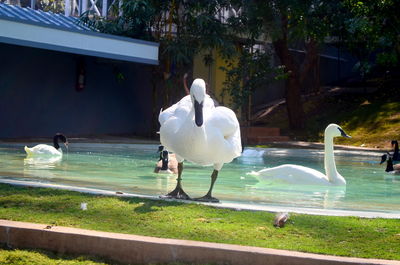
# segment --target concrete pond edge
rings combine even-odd
[[[152,264],[178,262],[197,264],[226,264],[237,265],[242,264],[263,265],[267,264],[274,265],[286,264],[301,265],[315,265],[320,264],[329,265],[380,264],[389,265],[400,264],[400,261],[392,260],[370,259],[345,257],[315,254],[255,247],[185,240],[170,239],[105,232],[65,227],[4,220],[0,220],[0,243],[10,248],[18,248],[41,249],[59,253],[91,255],[129,264]]]

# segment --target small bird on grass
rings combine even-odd
[[[284,227],[285,224],[289,218],[289,214],[287,213],[278,213],[275,218],[274,221],[274,226],[277,227],[281,228]]]

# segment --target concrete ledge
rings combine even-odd
[[[322,264],[326,265],[363,264],[399,264],[399,261],[352,258],[304,253],[263,248],[183,240],[167,239],[87,230],[63,227],[49,227],[43,224],[37,224],[0,220],[0,243],[15,248],[32,248],[43,249],[63,253],[92,255],[109,259],[124,263],[142,264],[155,263],[183,262],[199,264],[211,263],[216,264],[250,264],[255,265],[276,264],[313,265]]]

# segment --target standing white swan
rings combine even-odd
[[[346,185],[346,180],[337,171],[334,158],[333,143],[333,138],[340,136],[347,137],[351,137],[345,133],[341,127],[335,124],[329,124],[325,130],[324,140],[325,146],[325,154],[324,158],[325,174],[322,173],[314,169],[302,166],[290,164],[286,164],[271,168],[263,169],[257,172],[251,172],[250,175],[258,176],[260,180],[275,181],[279,181],[293,184],[316,185]]]
[[[200,79],[195,79],[190,89],[190,95],[185,96],[177,103],[160,113],[159,120],[161,126],[160,131],[160,139],[165,148],[175,153],[178,164],[178,176],[176,188],[164,197],[170,198],[191,199],[183,190],[181,184],[181,177],[183,169],[183,161],[186,160],[205,166],[213,165],[214,170],[211,176],[211,184],[208,193],[204,196],[195,200],[214,202],[220,201],[212,196],[212,190],[218,174],[224,163],[228,163],[240,155],[242,150],[241,143],[239,123],[234,112],[226,107],[215,107],[212,99],[206,93],[204,80]]]
[[[58,141],[61,140],[64,144],[67,149],[68,147],[68,143],[67,139],[63,134],[59,133],[57,133],[53,138],[53,146],[48,145],[44,144],[40,144],[30,148],[26,146],[24,147],[25,151],[26,152],[28,157],[41,156],[62,156],[62,150],[59,145]]]

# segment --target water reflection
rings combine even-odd
[[[27,167],[38,169],[46,169],[53,168],[60,164],[61,160],[62,160],[62,156],[58,156],[56,157],[33,157],[25,158],[24,161],[24,166]]]
[[[257,182],[259,183],[248,187],[248,191],[254,189],[254,193],[261,193],[265,194],[265,199],[273,201],[276,204],[281,204],[298,206],[303,207],[317,207],[327,209],[333,209],[338,208],[345,199],[346,195],[346,186],[330,186],[308,185],[278,184],[274,183]]]
[[[57,172],[54,172],[54,168],[55,169],[61,165],[62,157],[63,156],[58,156],[54,157],[33,157],[25,158],[24,161],[24,166],[23,170],[24,176],[26,176],[31,177],[29,176],[48,178],[53,178],[57,177]]]

